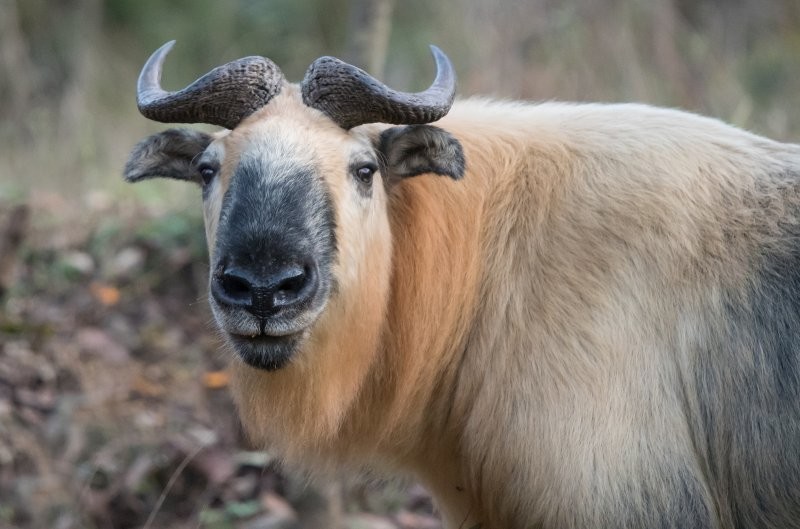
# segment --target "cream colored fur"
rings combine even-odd
[[[290,365],[276,372],[258,371],[234,360],[234,392],[243,424],[255,442],[282,453],[289,463],[314,471],[343,467],[411,474],[431,488],[449,528],[520,529],[529,527],[600,528],[615,517],[590,505],[614,506],[637,500],[626,487],[643,481],[666,490],[670,484],[658,482],[664,470],[679,466],[702,476],[702,464],[693,452],[684,391],[695,363],[689,345],[720,317],[719,289],[744,287],[757,257],[753,226],[775,221],[750,205],[766,192],[756,181],[800,161],[800,148],[763,139],[707,118],[639,105],[528,105],[476,100],[459,101],[438,125],[452,133],[463,144],[468,170],[462,182],[426,174],[383,188],[377,181],[370,201],[355,196],[346,178],[343,153],[366,145],[381,127],[365,126],[346,133],[303,104],[290,86],[275,101],[223,139],[226,165],[261,134],[286,134],[322,167],[337,206],[338,287],[307,344]],[[212,241],[219,200],[211,198],[207,218]],[[712,504],[711,492],[703,482],[698,487]]]

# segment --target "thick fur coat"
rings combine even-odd
[[[431,176],[406,180],[389,187],[386,203],[392,251],[388,274],[370,267],[359,280],[388,280],[389,288],[377,284],[356,290],[355,312],[383,315],[359,329],[331,307],[318,343],[310,343],[294,370],[267,374],[239,365],[236,392],[244,423],[256,438],[283,446],[291,461],[337,461],[407,470],[429,485],[451,527],[516,528],[784,528],[800,526],[800,203],[800,147],[773,142],[707,118],[639,105],[525,105],[475,100],[459,102],[439,125],[463,144],[468,169],[462,182]],[[371,339],[368,350],[347,356],[365,336]],[[342,223],[339,241],[354,237],[351,226]]]
[[[220,182],[206,200],[207,226],[212,249],[227,179],[240,155],[265,145],[285,159],[305,160],[318,170],[330,194],[336,229],[335,285],[330,300],[290,364],[268,372],[234,360],[234,391],[244,425],[255,442],[281,452],[289,463],[316,471],[344,466],[410,474],[430,487],[450,528],[515,529],[651,528],[782,529],[800,526],[800,214],[800,146],[777,143],[703,117],[640,105],[517,104],[477,100],[459,101],[437,125],[462,145],[467,169],[461,181],[430,174],[402,179],[402,157],[384,150],[379,184],[359,199],[342,173],[351,144],[374,149],[385,126],[365,125],[346,132],[303,104],[290,85],[278,98],[210,147],[225,150]]]

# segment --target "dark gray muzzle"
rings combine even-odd
[[[280,315],[281,311],[300,310],[309,303],[315,294],[319,283],[315,262],[279,262],[259,272],[239,266],[224,266],[213,275],[211,283],[211,293],[217,303],[225,307],[243,309],[263,321],[271,317]]]

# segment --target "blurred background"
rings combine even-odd
[[[242,437],[227,391],[226,357],[211,326],[205,299],[207,261],[197,188],[163,180],[128,187],[121,180],[121,169],[131,146],[147,134],[166,128],[137,115],[134,84],[146,56],[169,39],[179,41],[165,64],[164,86],[175,90],[217,65],[249,54],[273,58],[290,79],[299,80],[315,57],[332,54],[359,65],[403,91],[425,89],[434,74],[427,44],[437,44],[451,57],[458,71],[460,96],[481,95],[528,100],[635,101],[696,111],[779,140],[800,142],[800,3],[796,0],[305,0],[58,0],[0,0],[0,447],[0,527],[26,528],[372,528],[437,529],[440,525],[425,491],[416,485],[348,477],[320,485],[280,471],[270,454],[253,450]]]

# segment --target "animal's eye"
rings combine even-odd
[[[377,169],[377,166],[371,163],[368,163],[357,166],[354,170],[354,176],[360,181],[365,184],[371,184],[373,176]]]
[[[204,187],[209,185],[217,174],[219,168],[214,165],[205,163],[198,166],[198,171],[202,180],[202,183]]]

